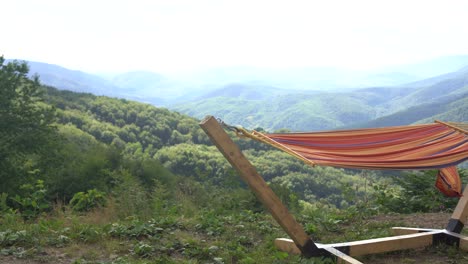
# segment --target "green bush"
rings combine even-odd
[[[30,184],[24,184],[19,188],[25,193],[24,197],[17,195],[12,199],[16,204],[22,217],[26,219],[36,218],[40,213],[47,211],[50,207],[50,205],[46,198],[46,189],[43,180],[37,180],[34,185]]]
[[[374,188],[375,192],[373,202],[380,207],[380,210],[386,212],[386,211],[402,213],[427,212],[433,212],[444,211],[450,208],[454,208],[459,199],[446,197],[436,189],[434,182],[435,182],[437,171],[432,170],[430,171],[418,172],[402,174],[394,178],[395,185],[393,186],[389,184],[383,185],[375,185]],[[465,170],[459,169],[460,176],[463,182],[466,182]]]
[[[85,193],[86,192],[80,192],[76,193],[70,201],[70,205],[71,205],[73,210],[82,212],[91,210],[93,208],[100,206],[104,206],[106,202],[105,193],[99,191],[95,189],[91,189],[93,190],[89,190]]]
[[[0,213],[6,214],[9,213],[14,213],[15,211],[11,208],[8,205],[8,194],[6,193],[1,193],[0,196]]]

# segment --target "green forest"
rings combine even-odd
[[[257,85],[232,85],[221,88],[200,98],[178,104],[171,108],[176,110],[201,119],[206,115],[222,115],[225,122],[241,125],[248,128],[262,127],[269,130],[276,130],[286,128],[292,131],[312,131],[354,127],[377,127],[405,125],[420,123],[431,123],[436,119],[445,121],[464,122],[468,119],[468,69],[465,68],[455,72],[414,83],[391,87],[376,87],[360,89],[349,91],[292,91],[276,89]]]
[[[4,57],[0,58],[0,260],[27,259],[43,263],[198,263],[328,263],[327,260],[305,259],[277,251],[273,245],[274,238],[287,236],[252,194],[198,125],[199,120],[167,109],[128,100],[67,91],[41,85],[39,76],[28,78],[29,68],[25,62],[13,61],[6,63]],[[322,242],[371,238],[386,235],[389,223],[366,225],[366,220],[376,215],[450,211],[458,200],[446,198],[434,188],[436,171],[368,171],[339,169],[328,167],[311,167],[287,154],[260,143],[238,138],[230,134],[245,154],[306,230],[316,240]],[[460,168],[459,172],[465,182],[467,171]]]

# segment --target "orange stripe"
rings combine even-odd
[[[261,135],[273,141],[291,152],[315,163],[323,165],[351,168],[396,169],[431,167],[438,167],[459,162],[468,158],[468,140],[466,135],[442,124],[426,124],[422,125],[350,130],[318,132],[314,133],[298,133]]]

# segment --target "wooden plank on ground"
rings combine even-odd
[[[296,246],[293,240],[284,238],[277,238],[274,243],[276,248],[281,251],[286,252],[290,254],[298,255],[302,253],[301,252],[300,249]]]
[[[397,236],[394,236],[381,238],[357,241],[331,244],[315,244],[321,249],[334,248],[346,253],[348,256],[357,256],[403,250],[415,248],[420,248],[432,245],[433,241],[433,235],[438,234],[444,234],[446,230],[437,230],[433,231]],[[293,244],[293,240],[283,239],[277,239],[274,244],[281,250],[289,250],[289,252],[294,253],[293,246],[288,244]]]
[[[355,259],[348,255],[347,255],[340,251],[334,248],[325,248],[326,251],[333,255],[337,258],[337,264],[363,264],[363,263]]]
[[[277,238],[275,241],[275,247],[281,251],[286,252],[290,254],[298,255],[302,253],[301,252],[291,239],[281,238]],[[360,262],[340,251],[331,247],[329,248],[323,248],[331,254],[337,257],[337,263],[350,264],[358,264],[362,263]],[[320,244],[317,244],[319,248],[324,245]]]
[[[239,148],[232,140],[214,117],[208,116],[199,124],[223,155],[237,171],[241,177],[249,186],[251,190],[255,193],[257,197],[270,212],[274,218],[281,226],[284,230],[292,239],[296,245],[300,248],[302,253],[307,256],[310,251],[318,251],[317,247],[306,233],[301,225],[295,220],[286,207],[258,173],[254,166],[248,161]]]
[[[441,231],[443,230],[433,229],[418,228],[400,227],[392,227],[392,230],[393,234],[398,236],[401,235],[413,234],[417,233],[435,231]]]
[[[335,248],[346,247],[348,248],[348,254],[351,256],[356,256],[388,252],[408,249],[419,248],[428,246],[432,245],[433,241],[433,234],[444,233],[441,231],[431,231],[433,232],[428,232],[412,234],[397,236],[373,239],[329,245]]]
[[[445,231],[445,233],[449,236],[451,236],[455,238],[459,239],[459,247],[461,250],[468,251],[468,237],[460,234],[448,231]]]

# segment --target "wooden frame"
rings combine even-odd
[[[280,250],[293,254],[301,254],[306,257],[323,256],[334,257],[338,263],[347,263],[354,264],[362,263],[351,256],[357,256],[423,247],[443,243],[456,246],[463,250],[468,251],[468,237],[460,235],[468,216],[468,185],[465,189],[447,225],[446,229],[429,229],[398,227],[392,228],[396,236],[350,242],[330,244],[323,244],[315,243],[306,233],[301,225],[295,220],[286,207],[275,194],[233,141],[214,117],[208,116],[199,124],[219,150],[240,175],[261,202],[265,206],[291,239],[280,238],[275,240],[275,246]]]

